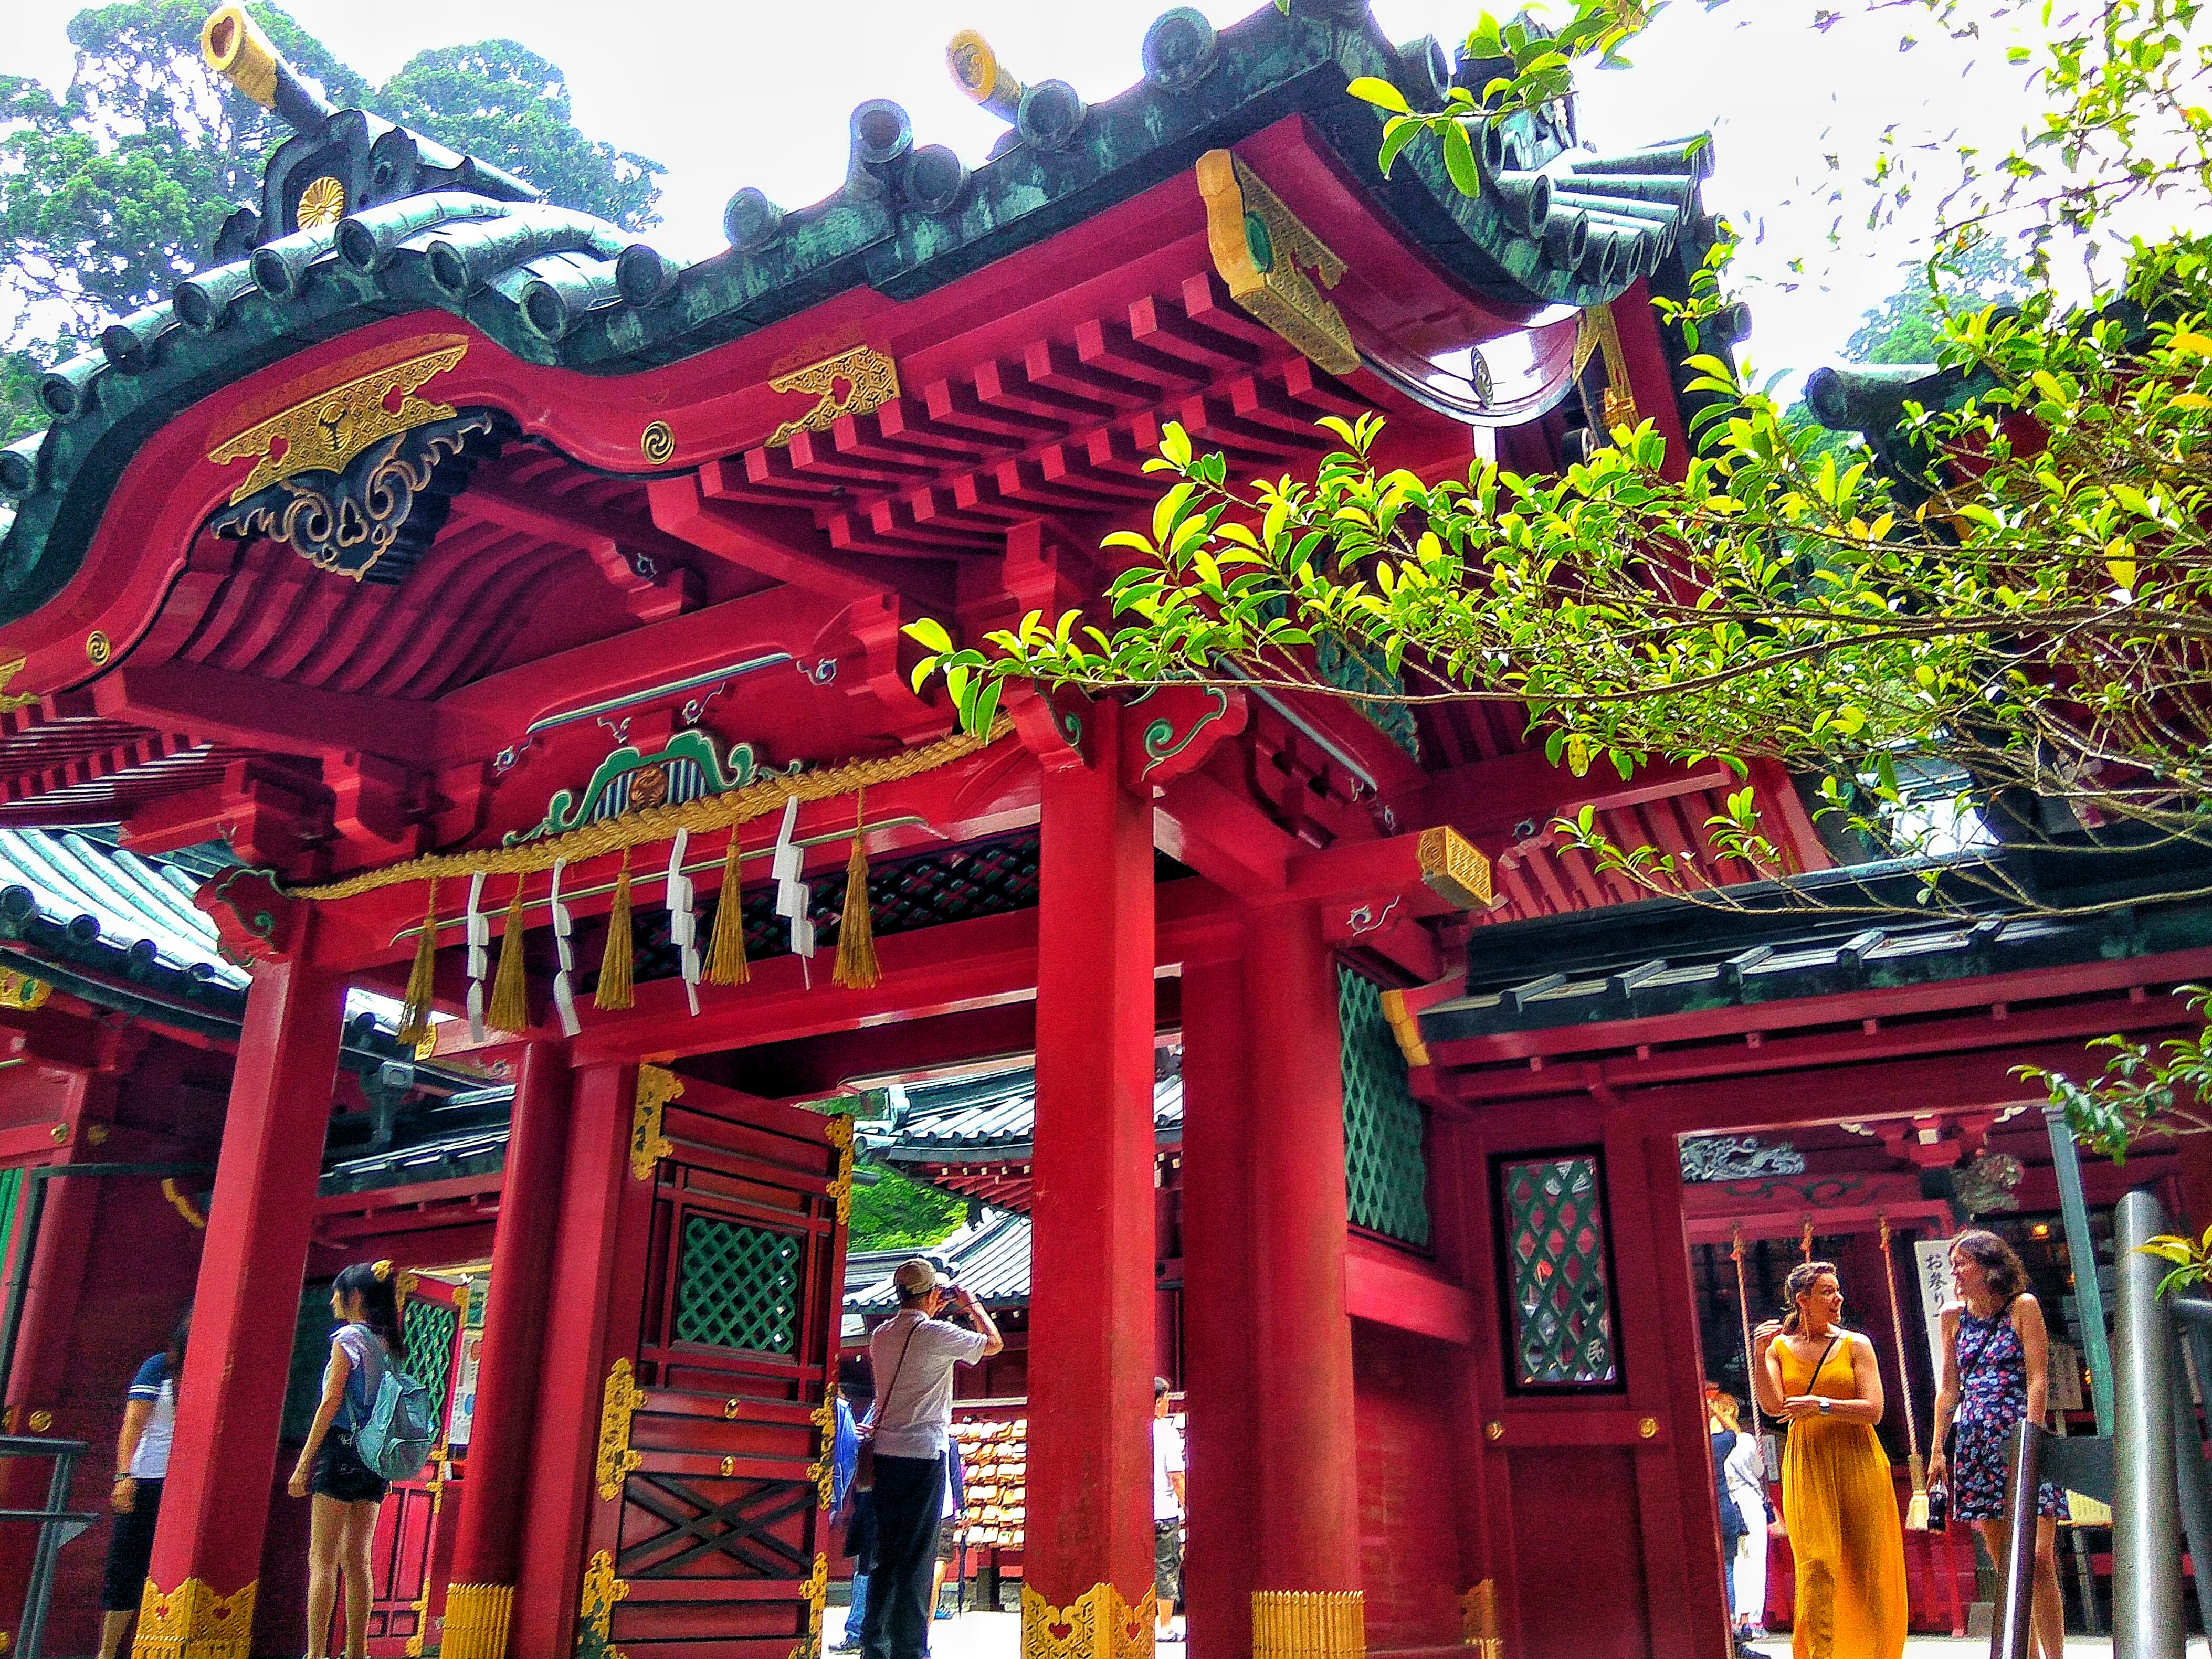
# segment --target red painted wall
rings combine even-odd
[[[1387,1328],[1355,1321],[1353,1329],[1361,1573],[1365,1598],[1366,1636],[1370,1650],[1457,1644],[1461,1636],[1459,1548],[1445,1415],[1455,1405],[1438,1382],[1448,1373],[1449,1353],[1443,1345]]]

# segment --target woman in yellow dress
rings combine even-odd
[[[1875,1351],[1869,1337],[1842,1328],[1843,1297],[1835,1265],[1814,1261],[1793,1269],[1784,1285],[1792,1310],[1784,1321],[1763,1323],[1753,1334],[1753,1379],[1762,1410],[1789,1423],[1782,1478],[1784,1513],[1796,1571],[1793,1659],[1901,1659],[1907,1626],[1907,1593],[1901,1524],[1889,1462],[1874,1431],[1886,1407]]]

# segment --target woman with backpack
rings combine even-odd
[[[339,1581],[345,1587],[345,1659],[366,1659],[366,1625],[371,1598],[371,1552],[380,1506],[389,1489],[387,1480],[363,1461],[355,1438],[368,1423],[386,1373],[404,1354],[393,1265],[388,1260],[345,1267],[334,1280],[330,1307],[341,1326],[333,1333],[320,1403],[287,1488],[292,1496],[313,1498],[307,1607],[307,1659],[327,1659],[327,1640]]]

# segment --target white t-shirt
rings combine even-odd
[[[1185,1474],[1187,1466],[1183,1437],[1174,1421],[1166,1418],[1155,1418],[1152,1422],[1152,1457],[1154,1494],[1154,1517],[1156,1522],[1178,1520],[1182,1513],[1170,1476]]]
[[[173,1443],[176,1399],[174,1381],[165,1353],[149,1358],[142,1366],[129,1389],[128,1399],[149,1402],[152,1407],[129,1464],[129,1474],[137,1480],[164,1480]]]
[[[875,1449],[878,1455],[927,1459],[941,1455],[945,1449],[953,1392],[953,1365],[974,1363],[981,1357],[989,1340],[981,1333],[962,1329],[944,1321],[927,1319],[917,1310],[908,1308],[878,1328],[871,1339],[872,1364],[878,1390],[873,1419]]]
[[[1738,1431],[1736,1443],[1723,1465],[1731,1496],[1737,1500],[1747,1526],[1754,1530],[1763,1530],[1765,1525],[1765,1491],[1763,1463],[1759,1441],[1748,1432]]]

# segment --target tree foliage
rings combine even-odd
[[[855,1251],[929,1248],[943,1242],[967,1222],[967,1201],[935,1188],[915,1182],[884,1165],[872,1164],[867,1172],[873,1179],[855,1182],[852,1206],[850,1248]]]
[[[70,86],[60,94],[25,76],[0,76],[0,230],[11,251],[7,282],[21,311],[11,343],[44,362],[61,345],[87,342],[100,324],[155,301],[205,261],[216,229],[235,205],[255,197],[269,153],[289,134],[283,125],[204,68],[198,43],[209,0],[124,0],[80,12],[69,27],[76,59]],[[276,46],[338,106],[366,107],[529,179],[556,202],[637,228],[652,222],[659,164],[585,137],[572,124],[567,84],[560,69],[509,41],[421,53],[381,88],[374,88],[274,5],[249,7]]]
[[[2045,94],[2043,115],[2010,153],[1987,161],[1967,151],[1931,261],[1954,282],[1871,320],[1900,353],[1931,356],[1958,372],[1957,407],[1905,409],[1891,453],[1919,455],[1927,470],[1896,488],[1863,448],[1824,446],[1704,335],[1726,299],[1726,239],[1682,304],[1658,301],[1686,338],[1700,410],[1682,455],[1647,420],[1556,476],[1520,475],[1478,460],[1463,477],[1431,482],[1374,464],[1379,416],[1325,421],[1340,444],[1310,476],[1238,480],[1170,426],[1151,466],[1167,486],[1146,530],[1112,534],[1111,617],[1042,616],[964,644],[933,622],[913,628],[971,726],[988,720],[1008,678],[1103,690],[1176,681],[1242,682],[1393,701],[1492,699],[1521,707],[1553,763],[1632,775],[1656,761],[1774,759],[1819,780],[1826,814],[1888,854],[1925,859],[1964,821],[2085,857],[2154,841],[2197,849],[2212,841],[2212,59],[2196,0],[2114,0],[2076,12],[2051,6],[2042,46],[2010,49]],[[1499,66],[1491,84],[1439,113],[1413,112],[1388,82],[1356,81],[1349,90],[1384,112],[1381,160],[1434,141],[1461,189],[1482,188],[1472,127],[1565,96],[1574,65],[1614,55],[1649,14],[1626,0],[1583,0],[1556,36],[1484,18],[1466,50]],[[2174,1052],[2133,1054],[2130,1077],[2046,1080],[2085,1135],[2111,1152],[2158,1120],[2159,1089],[2190,1086]],[[1730,904],[1668,848],[1612,844],[1588,813],[1555,830],[1649,890]],[[1718,849],[1775,877],[1793,873],[1747,788],[1707,826]],[[1314,673],[1313,649],[1324,640],[1402,679],[1405,695],[1340,692]],[[2008,0],[1865,0],[1970,33],[2027,8]],[[2075,304],[2046,283],[2055,253],[2085,258],[2099,289]],[[2019,249],[2030,282],[2014,306],[1986,302],[2014,257],[1989,245]],[[1976,877],[2030,909],[2045,902],[1988,861]],[[2212,897],[2212,864],[2199,857],[2170,896]],[[1954,780],[1946,812],[1924,799],[1929,777]],[[1931,863],[1920,897],[1931,908],[1950,902]],[[1882,158],[1874,177],[1902,189]]]

